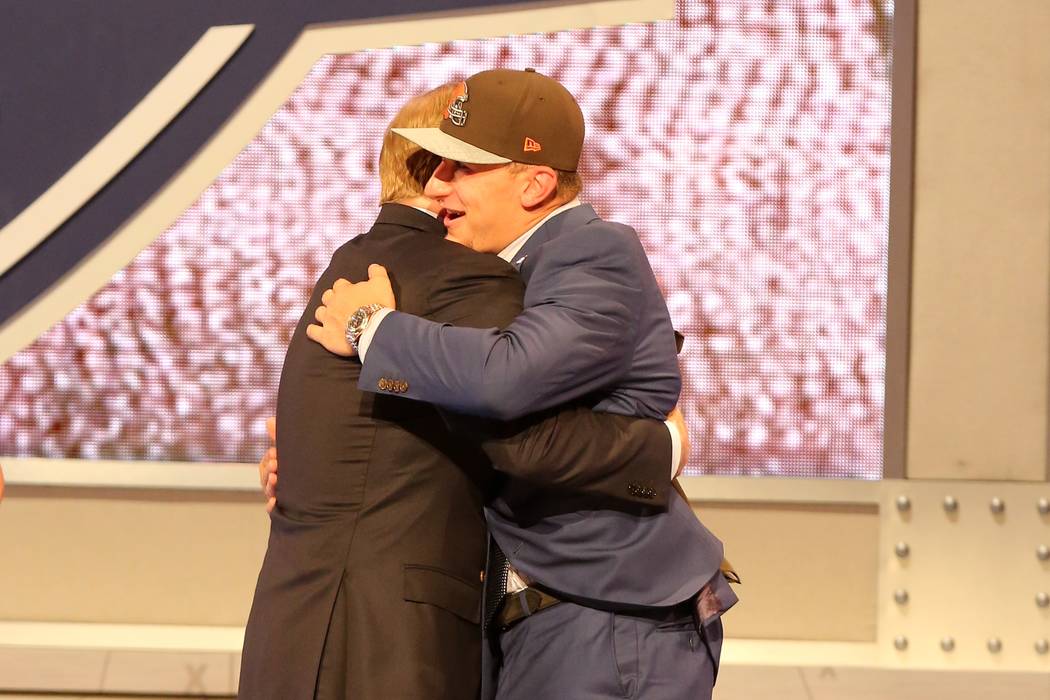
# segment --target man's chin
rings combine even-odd
[[[446,234],[446,239],[466,247],[471,248],[470,242],[468,239],[462,238],[451,233]]]

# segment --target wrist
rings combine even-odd
[[[682,437],[677,424],[674,421],[668,420],[664,422],[669,434],[671,446],[671,478],[673,479],[677,477],[683,467],[682,462],[683,452]]]

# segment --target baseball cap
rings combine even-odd
[[[548,166],[559,170],[573,171],[577,169],[584,138],[584,121],[581,109],[574,98],[560,83],[531,69],[521,71],[506,69],[483,71],[468,78],[457,86],[440,126],[436,128],[396,128],[391,130],[429,151],[444,158],[472,164],[496,164],[514,162]]]

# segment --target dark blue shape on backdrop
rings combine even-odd
[[[8,319],[90,253],[139,208],[191,157],[248,96],[306,25],[513,4],[521,0],[387,0],[382,3],[341,0],[176,0],[144,2],[137,0],[0,0],[0,228],[8,223],[57,180],[131,110],[212,25],[255,24],[254,32],[231,60],[174,121],[108,185],[35,250],[0,277],[0,324]]]

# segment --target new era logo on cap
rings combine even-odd
[[[526,137],[524,141],[523,152],[538,152],[542,150],[541,144],[529,137]]]

